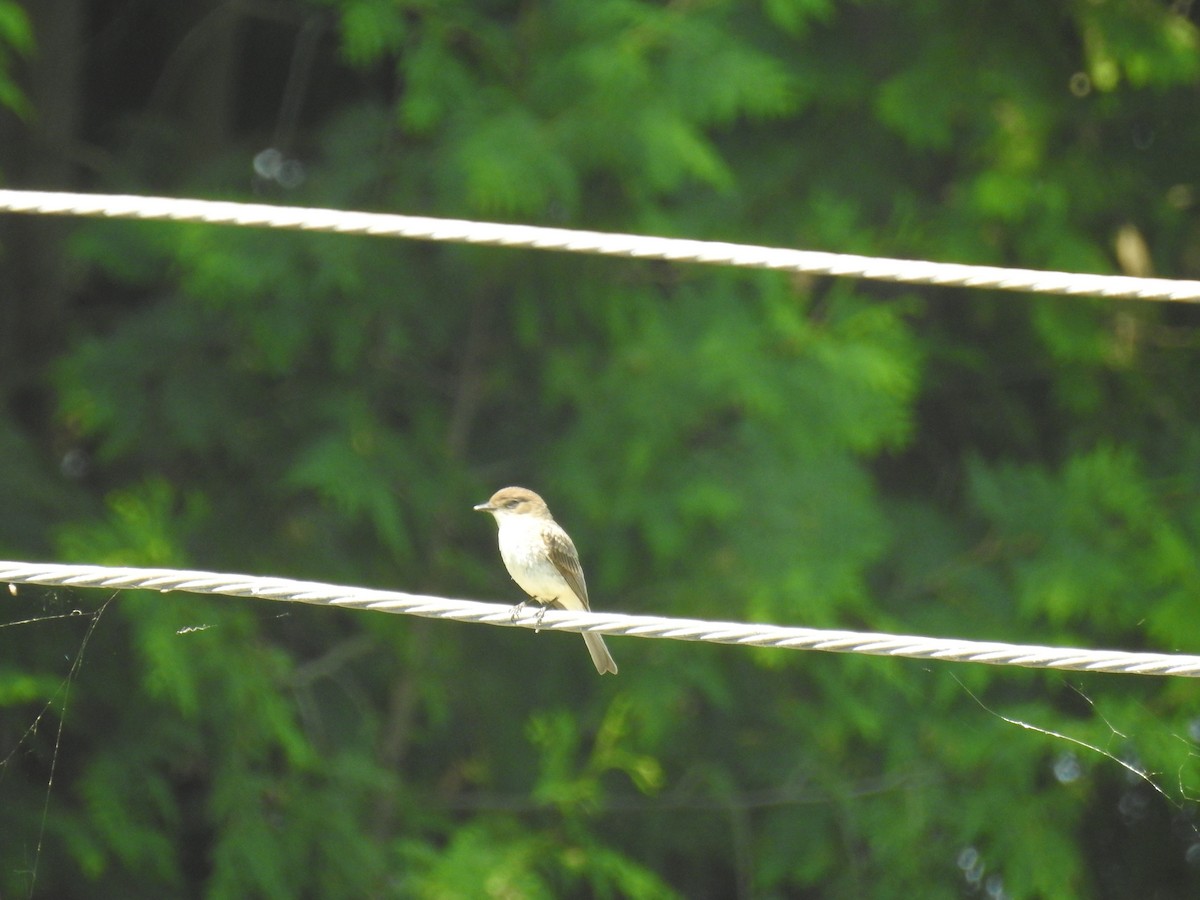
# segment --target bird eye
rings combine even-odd
[[[508,501],[503,505],[507,509],[514,509],[518,504],[518,500],[513,499]]]

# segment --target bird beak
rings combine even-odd
[[[480,511],[491,512],[494,508],[488,503],[482,503],[474,506],[473,509],[476,511]]]

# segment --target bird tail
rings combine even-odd
[[[582,634],[597,671],[601,674],[611,673],[616,674],[619,670],[600,635],[589,632]]]

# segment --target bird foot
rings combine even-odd
[[[529,598],[513,606],[510,611],[510,621],[516,623],[525,607],[529,602]],[[539,633],[546,610],[547,606],[540,601],[537,601],[540,607],[535,618],[535,633]]]

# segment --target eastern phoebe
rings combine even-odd
[[[532,599],[545,606],[554,606],[567,610],[589,610],[589,603],[585,580],[576,548],[567,533],[556,523],[542,498],[532,491],[519,487],[506,487],[498,491],[485,503],[477,505],[473,509],[491,513],[497,522],[499,546],[503,561],[511,577]],[[617,673],[618,669],[599,634],[582,633],[596,668],[602,674]]]

